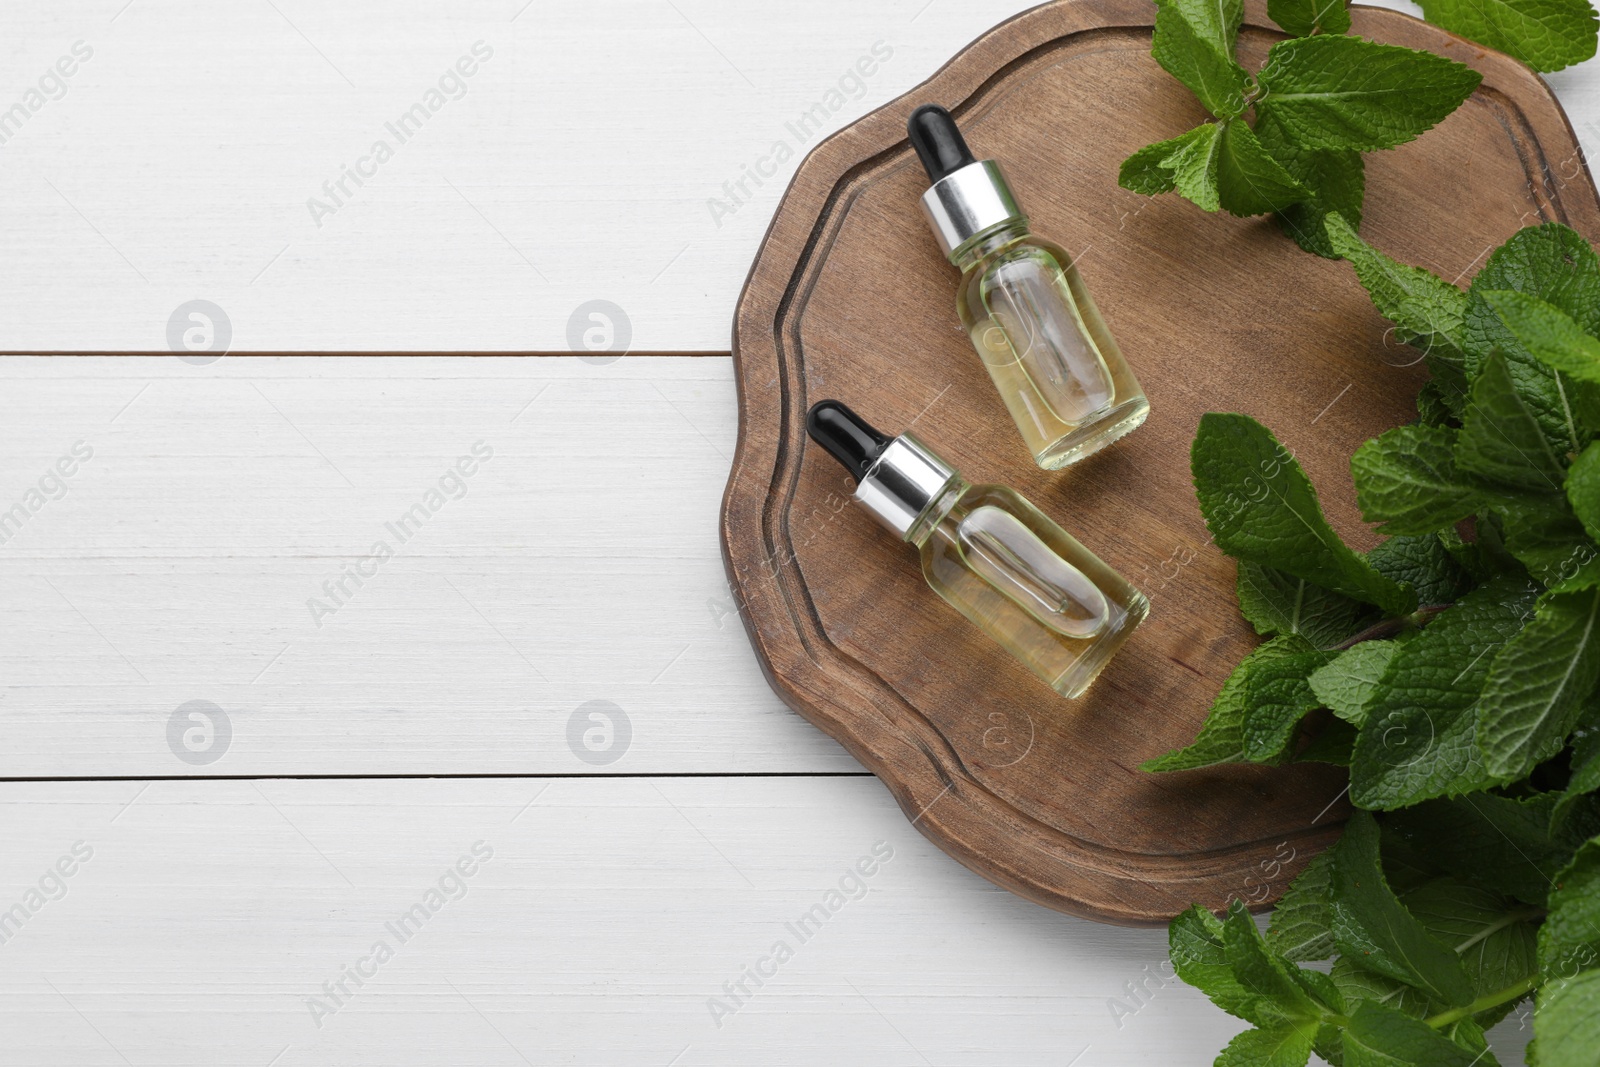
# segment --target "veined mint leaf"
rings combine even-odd
[[[1242,0],[1158,0],[1152,54],[1162,67],[1191,89],[1212,114],[1222,119],[1230,119],[1242,114],[1246,107],[1244,92],[1249,75],[1234,59],[1236,38],[1242,19]]]
[[[1482,359],[1498,349],[1505,357],[1516,388],[1552,441],[1558,441],[1575,451],[1600,424],[1600,386],[1566,377],[1535,358],[1501,321],[1484,297],[1489,293],[1510,290],[1540,299],[1573,317],[1586,332],[1600,331],[1600,262],[1585,238],[1563,225],[1552,223],[1520,230],[1492,254],[1472,282],[1465,322],[1466,372],[1475,376]]]
[[[1323,1002],[1323,996],[1339,997],[1336,991],[1313,980],[1304,981],[1299,968],[1276,956],[1269,950],[1246,907],[1237,899],[1231,906],[1223,925],[1224,950],[1234,976],[1242,987],[1258,998],[1257,1011],[1269,1021],[1258,1026],[1309,1021],[1313,1033],[1324,1008],[1337,1007]]]
[[[1583,381],[1600,382],[1600,341],[1586,334],[1581,326],[1567,313],[1530,294],[1507,291],[1484,291],[1483,298],[1514,338],[1533,356],[1548,366]]]
[[[1428,21],[1518,59],[1536,71],[1552,72],[1593,57],[1596,52],[1596,15],[1586,0],[1422,0],[1421,6]]]
[[[1367,715],[1356,742],[1351,769],[1351,797],[1358,806],[1379,809],[1399,808],[1430,798],[1480,790],[1494,783],[1475,738],[1475,707],[1495,652],[1523,627],[1532,614],[1537,588],[1513,577],[1502,577],[1468,594],[1401,645],[1366,704]]]
[[[1196,128],[1191,139],[1181,139],[1185,142],[1158,165],[1172,172],[1174,186],[1180,194],[1208,212],[1215,212],[1220,208],[1219,173],[1221,163],[1222,123],[1209,123]]]
[[[1199,989],[1225,1012],[1254,1023],[1263,1018],[1256,1009],[1258,996],[1247,989],[1235,978],[1224,947],[1223,923],[1199,905],[1194,905],[1173,919],[1169,927],[1169,954],[1176,973],[1184,982]]]
[[[1555,880],[1557,887],[1549,895],[1549,914],[1538,933],[1538,964],[1540,972],[1547,980],[1556,981],[1571,977],[1579,971],[1600,966],[1600,838],[1581,846],[1570,863],[1558,873]]]
[[[1515,494],[1493,499],[1489,506],[1503,527],[1504,546],[1537,580],[1548,585],[1563,581],[1588,555],[1592,548],[1584,542],[1584,531],[1562,496],[1555,494]]]
[[[1244,761],[1244,721],[1246,710],[1246,683],[1252,671],[1282,658],[1310,651],[1312,647],[1299,636],[1284,636],[1268,641],[1249,654],[1235,669],[1222,686],[1212,704],[1207,718],[1194,743],[1143,763],[1140,768],[1149,772],[1176,771]]]
[[[1164,162],[1197,140],[1215,138],[1214,124],[1208,123],[1185,132],[1178,137],[1145,146],[1125,159],[1119,171],[1119,186],[1144,195],[1155,195],[1173,190],[1176,183],[1172,167],[1163,166]]]
[[[1418,393],[1416,403],[1419,419],[1422,425],[1434,427],[1444,427],[1455,426],[1459,420],[1445,389],[1438,381],[1430,380],[1424,384]]]
[[[1569,314],[1587,330],[1600,329],[1600,260],[1586,239],[1570,228],[1556,222],[1521,228],[1491,254],[1473,280],[1470,291],[1475,296],[1498,291],[1513,291],[1533,296]],[[1469,346],[1484,356],[1510,339],[1493,310],[1483,303],[1469,311],[1468,334]]]
[[[1432,937],[1398,899],[1385,881],[1379,859],[1379,829],[1370,812],[1356,811],[1346,826],[1345,834],[1332,849],[1331,892],[1334,937],[1342,955],[1361,966],[1414,986],[1432,999],[1455,1007],[1470,1003],[1474,996],[1472,983],[1455,952]]]
[[[1347,33],[1351,24],[1350,16],[1344,0],[1268,0],[1268,17],[1287,33],[1295,37],[1305,37],[1317,32],[1340,34]]]
[[[1375,605],[1394,615],[1407,614],[1417,606],[1411,592],[1377,572],[1366,560],[1346,546],[1326,523],[1312,485],[1292,458],[1262,425],[1245,415],[1210,413],[1203,416],[1190,456],[1200,507],[1220,549],[1240,559],[1272,567],[1327,589]]]
[[[1537,974],[1535,945],[1541,909],[1451,877],[1442,877],[1401,895],[1402,902],[1434,939],[1454,949],[1472,981],[1476,998],[1491,995]],[[1491,1025],[1510,1010],[1514,1002],[1506,1002],[1480,1023]]]
[[[1325,220],[1329,213],[1338,212],[1353,226],[1360,226],[1364,197],[1364,163],[1360,153],[1352,150],[1313,149],[1301,145],[1285,132],[1280,124],[1269,116],[1258,117],[1254,130],[1262,145],[1296,181],[1311,191],[1311,198],[1279,209],[1280,226],[1305,250],[1326,258],[1338,258],[1325,232]]]
[[[1362,726],[1367,718],[1368,707],[1391,661],[1403,646],[1397,641],[1371,640],[1357,644],[1311,674],[1308,683],[1315,697],[1341,719],[1357,727]]]
[[[1560,494],[1566,472],[1565,464],[1518,393],[1502,356],[1496,353],[1485,360],[1471,388],[1470,398],[1455,448],[1455,466],[1517,493]]]
[[[1288,750],[1296,729],[1303,718],[1320,706],[1307,681],[1307,675],[1328,661],[1328,653],[1308,652],[1263,664],[1251,672],[1245,683],[1245,713],[1242,733],[1245,759],[1260,763],[1279,763],[1289,755]]]
[[[1365,242],[1344,218],[1330,214],[1324,224],[1332,249],[1351,264],[1379,313],[1395,324],[1398,339],[1434,357],[1457,363],[1461,360],[1460,346],[1468,296],[1427,270],[1397,262]]]
[[[1271,567],[1243,561],[1238,564],[1237,593],[1241,612],[1260,635],[1296,634],[1304,638],[1313,646],[1320,649],[1331,648],[1355,633],[1372,613],[1369,606],[1340,594],[1329,591]]]
[[[1414,1017],[1424,1017],[1446,1010],[1446,1006],[1430,1000],[1418,990],[1402,982],[1357,966],[1349,957],[1336,958],[1329,975],[1349,1003],[1355,1004],[1361,1001],[1376,1001]]]
[[[1308,147],[1368,151],[1391,148],[1415,138],[1452,113],[1479,85],[1482,75],[1468,67],[1433,54],[1341,35],[1294,38],[1274,45],[1258,80],[1265,91],[1255,102],[1257,115],[1270,114],[1300,143]]]
[[[1412,587],[1421,605],[1438,605],[1452,603],[1462,595],[1472,584],[1468,575],[1447,549],[1439,536],[1431,534],[1420,536],[1399,536],[1389,538],[1367,554],[1368,561],[1381,573],[1393,580]]]
[[[1481,498],[1476,486],[1456,470],[1454,456],[1457,432],[1450,429],[1414,425],[1397,427],[1362,445],[1350,461],[1359,505],[1366,521],[1384,524],[1379,529],[1390,534],[1430,534],[1474,513]]]
[[[1425,1023],[1374,1001],[1364,1001],[1357,1006],[1343,1035],[1344,1067],[1404,1067],[1408,1065],[1425,1065],[1429,1067],[1484,1067],[1484,1057],[1467,1050]]]
[[[1483,1026],[1476,1021],[1485,1013],[1480,1013],[1480,1016],[1462,1019],[1447,1027],[1441,1028],[1439,1032],[1472,1055],[1475,1067],[1501,1067],[1488,1046]]]
[[[1315,1024],[1300,1023],[1281,1025],[1266,1029],[1251,1029],[1236,1035],[1229,1043],[1215,1061],[1214,1067],[1304,1067],[1308,1062],[1317,1028]]]
[[[1589,445],[1581,452],[1566,473],[1565,492],[1574,513],[1581,522],[1591,539],[1600,541],[1600,441]]]
[[[1600,1047],[1600,968],[1585,971],[1545,986],[1539,992],[1534,1019],[1534,1028],[1538,1067],[1593,1067],[1596,1049]]]
[[[1266,151],[1252,129],[1242,121],[1229,121],[1223,127],[1220,137],[1217,177],[1220,206],[1236,216],[1251,216],[1282,209],[1309,198],[1312,193]]]
[[[1586,826],[1551,830],[1550,815],[1560,795],[1544,793],[1522,799],[1483,793],[1430,801],[1386,816],[1386,830],[1425,852],[1431,862],[1458,878],[1512,896],[1529,904],[1544,906],[1558,873],[1584,839]]]
[[[1275,906],[1266,938],[1270,948],[1283,958],[1292,962],[1323,960],[1333,955],[1335,949],[1331,928],[1331,851],[1326,850],[1314,857],[1294,880]]]
[[[1477,708],[1477,739],[1490,774],[1508,780],[1521,777],[1562,748],[1600,679],[1600,592],[1599,588],[1580,592],[1548,594],[1540,600],[1533,620],[1496,654]]]

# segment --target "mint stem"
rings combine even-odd
[[[1410,615],[1382,620],[1368,627],[1342,642],[1332,647],[1331,651],[1344,651],[1364,641],[1390,637],[1410,627],[1421,627],[1452,604],[1435,604],[1420,607]]]
[[[1435,1015],[1424,1020],[1429,1027],[1440,1029],[1485,1010],[1519,999],[1533,989],[1537,985],[1535,977],[1531,976],[1502,990],[1479,997],[1468,1005]]]

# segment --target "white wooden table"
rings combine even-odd
[[[823,0],[795,6],[703,1],[383,0],[14,0],[1,16],[0,129],[5,408],[0,447],[0,1063],[69,1065],[660,1064],[1206,1065],[1239,1025],[1165,974],[1164,932],[1107,928],[1037,909],[969,874],[919,837],[874,778],[774,698],[755,665],[722,575],[715,520],[737,428],[727,336],[737,290],[789,174],[819,137],[914,86],[973,37],[1025,3]],[[239,356],[237,352],[572,352],[593,301],[610,301],[614,343],[670,357]],[[1597,145],[1600,80],[1593,67],[1553,78],[1586,144]],[[236,353],[215,361],[169,354],[196,299]],[[1495,1034],[1508,1064],[1527,1037],[1514,1018]]]

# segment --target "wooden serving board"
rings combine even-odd
[[[1414,417],[1413,397],[1426,376],[1414,352],[1394,344],[1348,266],[1303,253],[1270,220],[1208,215],[1173,195],[1149,200],[1117,187],[1119,161],[1143,144],[1175,136],[1206,118],[1198,103],[1149,57],[1154,6],[1144,0],[1061,0],[1027,12],[982,36],[925,84],[820,144],[799,168],[757,256],[737,309],[734,343],[741,431],[723,508],[725,560],[755,649],[777,693],[884,780],[916,827],[970,869],[1031,900],[1074,914],[1125,924],[1164,920],[1195,901],[1218,908],[1235,896],[1262,907],[1340,830],[1344,774],[1321,764],[1143,774],[1139,762],[1191,740],[1230,669],[1259,641],[1234,606],[1235,565],[1211,544],[1190,485],[1188,450],[1202,412],[1244,411],[1271,427],[1316,483],[1331,523],[1359,549],[1377,542],[1356,511],[1347,460],[1360,441]],[[840,398],[891,434],[911,427],[972,480],[1012,484],[1150,596],[1153,613],[1083,699],[1067,702],[1035,679],[925,587],[916,556],[851,504],[848,475],[804,437],[804,411],[822,397]],[[1061,473],[1036,469],[955,316],[956,272],[941,256],[918,208],[926,182],[904,135],[906,116],[924,101],[950,107],[979,157],[1000,158],[1036,231],[1071,251],[1153,405],[1147,425],[1115,446]],[[1565,116],[1543,82],[1515,61],[1388,9],[1355,8],[1354,34],[1449,55],[1484,72],[1483,87],[1440,127],[1396,151],[1369,155],[1365,237],[1397,258],[1465,279],[1519,226],[1552,219],[1600,235],[1600,204]],[[1241,60],[1255,70],[1278,34],[1259,3],[1247,4]]]

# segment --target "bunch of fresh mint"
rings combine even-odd
[[[1152,53],[1161,66],[1191,89],[1215,119],[1172,139],[1147,146],[1124,160],[1118,181],[1132,191],[1152,196],[1173,190],[1208,211],[1226,210],[1241,217],[1276,212],[1284,228],[1305,250],[1334,259],[1322,223],[1334,211],[1359,227],[1364,195],[1363,152],[1390,149],[1417,137],[1453,112],[1482,81],[1477,71],[1438,56],[1346,35],[1352,22],[1343,0],[1268,0],[1268,14],[1291,37],[1272,46],[1263,69],[1253,76],[1234,58],[1243,0],[1158,0]],[[1514,55],[1538,70],[1555,70],[1595,55],[1598,22],[1588,0],[1426,0],[1423,11],[1439,25]]]
[[[1199,504],[1217,545],[1237,560],[1240,612],[1266,640],[1231,673],[1193,744],[1146,763],[1146,771],[1175,771],[1235,762],[1323,761],[1348,767],[1354,813],[1340,842],[1307,865],[1279,902],[1264,938],[1238,899],[1222,920],[1196,905],[1171,923],[1170,948],[1176,974],[1252,1025],[1217,1058],[1218,1067],[1304,1067],[1313,1052],[1339,1067],[1488,1067],[1496,1062],[1483,1032],[1533,996],[1531,1063],[1543,1067],[1600,1065],[1600,259],[1580,235],[1555,223],[1521,231],[1492,254],[1467,291],[1379,252],[1357,234],[1365,192],[1362,153],[1409,142],[1450,114],[1480,83],[1478,73],[1437,56],[1353,38],[1343,0],[1268,0],[1268,15],[1288,33],[1253,79],[1234,59],[1242,0],[1158,0],[1153,56],[1200,98],[1216,120],[1135,153],[1121,166],[1121,185],[1149,195],[1175,190],[1208,211],[1277,215],[1305,250],[1349,263],[1400,341],[1416,348],[1432,375],[1417,397],[1418,420],[1363,444],[1351,461],[1359,507],[1388,539],[1368,553],[1353,552],[1327,524],[1310,480],[1267,429],[1246,415],[1213,413],[1202,418],[1191,456]],[[1430,20],[1551,71],[1596,53],[1596,17],[1587,0],[1421,0]]]
[[[1238,561],[1238,601],[1245,619],[1268,638],[1231,673],[1194,744],[1146,763],[1147,771],[1175,771],[1232,762],[1324,761],[1347,766],[1356,813],[1340,843],[1312,861],[1281,900],[1264,939],[1239,901],[1224,921],[1195,906],[1171,924],[1171,953],[1178,975],[1257,1028],[1239,1035],[1218,1060],[1219,1067],[1299,1067],[1316,1053],[1344,1067],[1494,1064],[1483,1031],[1536,992],[1534,1061],[1543,1067],[1592,1067],[1600,1056],[1600,563],[1600,260],[1580,235],[1556,223],[1522,230],[1491,255],[1467,291],[1383,255],[1334,214],[1324,230],[1404,341],[1417,347],[1433,373],[1418,397],[1419,420],[1366,442],[1351,460],[1358,505],[1390,537],[1365,555],[1349,549],[1325,521],[1314,487],[1269,430],[1242,414],[1206,414],[1192,448],[1192,469],[1201,510],[1218,546]],[[1298,966],[1332,958],[1331,971]]]

